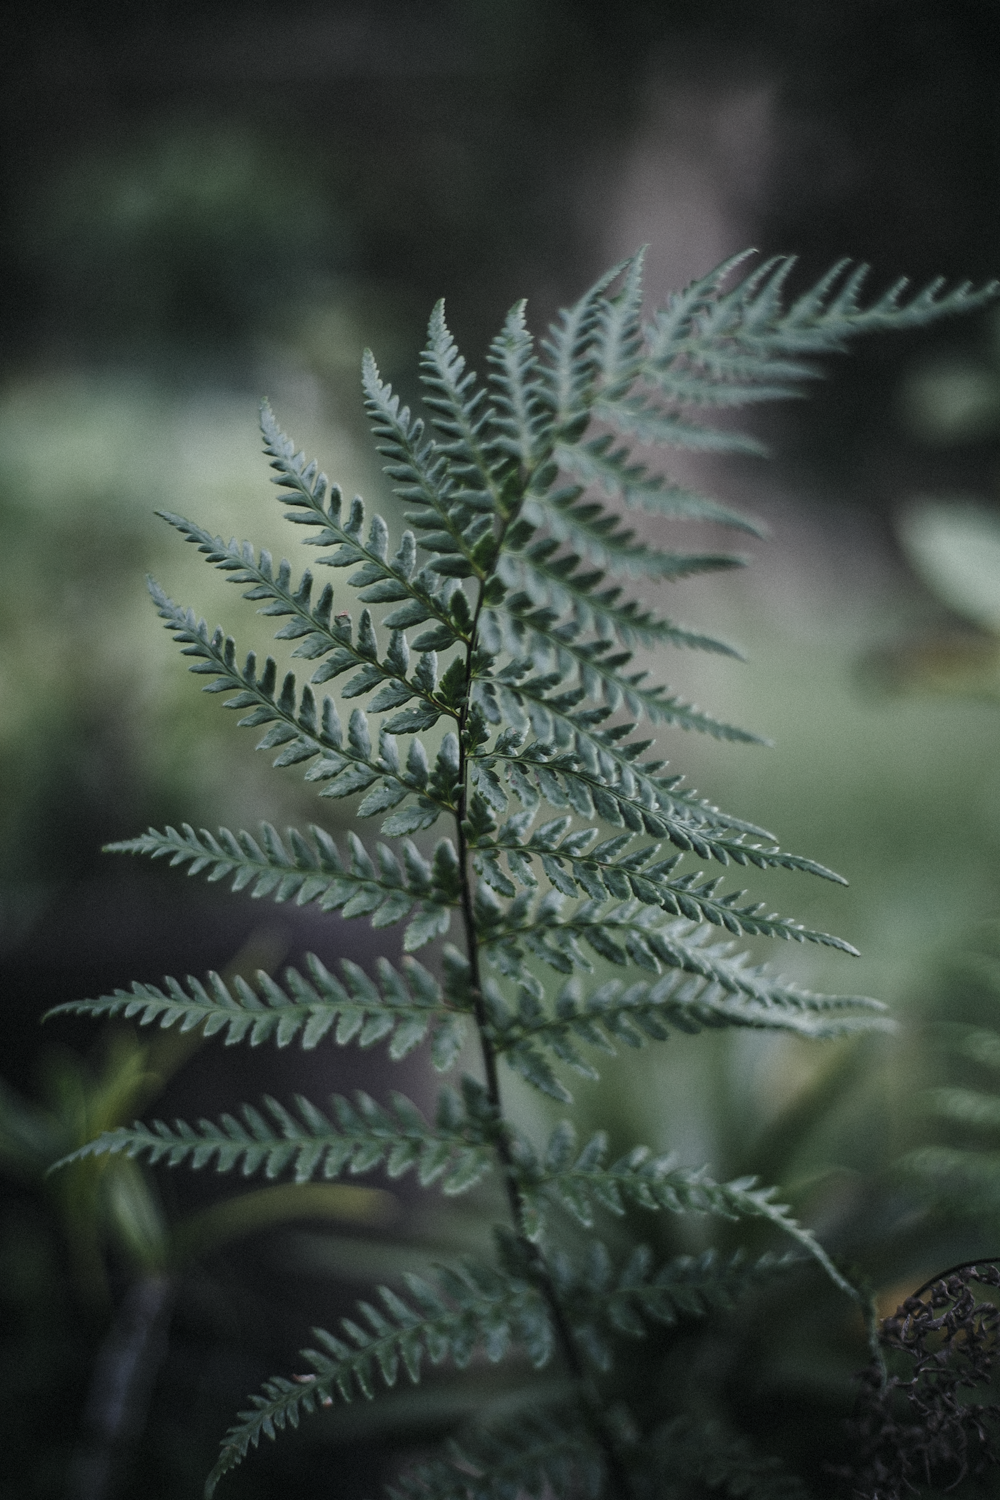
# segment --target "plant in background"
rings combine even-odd
[[[202,1042],[197,1033],[164,1032],[143,1043],[134,1032],[109,1027],[98,1066],[63,1047],[45,1055],[40,1101],[24,1098],[0,1078],[0,1174],[45,1196],[67,1248],[75,1299],[85,1310],[102,1314],[102,1338],[92,1365],[83,1422],[69,1476],[68,1500],[98,1500],[114,1492],[143,1424],[166,1344],[172,1309],[190,1264],[220,1247],[274,1225],[304,1219],[356,1225],[383,1225],[396,1208],[390,1194],[352,1184],[316,1182],[303,1189],[290,1183],[259,1186],[181,1217],[167,1211],[144,1165],[121,1155],[79,1159],[53,1174],[52,1165],[100,1132],[114,1131],[151,1106],[174,1072]],[[267,961],[267,943],[254,942],[235,961]],[[121,1288],[113,1311],[109,1266]]]
[[[852,1494],[860,1500],[900,1500],[923,1485],[952,1491],[966,1478],[980,1479],[1000,1462],[1000,1404],[970,1401],[965,1392],[989,1387],[997,1359],[1000,1310],[994,1301],[977,1301],[975,1287],[1000,1288],[1000,1271],[993,1258],[949,1268],[913,1292],[880,1326],[877,1348],[866,1372],[853,1422],[857,1444],[855,1464],[849,1475]]]
[[[982,933],[978,942],[949,965],[949,999],[953,1010],[956,1003],[967,1008],[971,999],[979,1000],[978,1022],[953,1020],[936,1025],[942,1043],[941,1054],[951,1079],[928,1090],[921,1098],[926,1114],[938,1122],[940,1139],[915,1148],[902,1159],[901,1169],[937,1211],[979,1224],[994,1236],[1000,1223],[1000,1154],[997,1137],[1000,1130],[1000,1095],[995,1084],[1000,1063],[1000,1035],[995,1014],[1000,988],[1000,962],[995,951],[995,930]]]
[[[811,1233],[753,1177],[722,1182],[639,1145],[612,1159],[602,1132],[581,1143],[565,1117],[541,1145],[514,1124],[503,1086],[504,1068],[564,1106],[568,1070],[594,1078],[593,1054],[710,1028],[752,1027],[820,1039],[885,1025],[874,1000],[807,993],[735,949],[733,939],[767,937],[852,949],[844,940],[806,929],[700,867],[704,863],[841,878],[697,795],[658,756],[637,720],[753,743],[755,736],[710,717],[649,680],[634,652],[669,645],[734,654],[724,643],[680,627],[623,591],[619,574],[671,581],[740,561],[725,554],[664,551],[638,540],[603,495],[658,514],[754,529],[744,517],[649,470],[629,444],[754,453],[759,444],[698,414],[801,393],[818,356],[865,332],[914,326],[984,303],[996,290],[930,288],[905,300],[903,283],[862,306],[863,271],[841,264],[794,301],[784,295],[791,259],[770,260],[748,273],[740,255],[677,295],[643,324],[639,255],[612,269],[535,344],[518,303],[490,348],[487,383],[468,372],[437,306],[420,366],[428,420],[412,417],[365,356],[363,388],[376,442],[410,526],[391,548],[387,524],[341,495],[262,410],[263,440],[290,512],[364,605],[355,622],[331,583],[314,592],[313,577],[172,514],[165,518],[281,625],[276,636],[314,666],[309,687],[254,659],[150,584],[157,610],[187,656],[283,766],[302,764],[325,798],[361,797],[358,818],[383,817],[379,844],[348,834],[346,855],[326,830],[244,833],[155,830],[115,848],[162,858],[235,887],[404,927],[402,963],[289,970],[282,980],[147,983],[59,1009],[204,1030],[230,1042],[379,1043],[399,1060],[427,1041],[432,1065],[446,1073],[463,1057],[472,1071],[441,1091],[431,1120],[401,1095],[245,1107],[242,1120],[139,1124],[103,1133],[74,1156],[113,1154],[308,1180],[383,1169],[459,1195],[493,1173],[507,1199],[492,1261],[462,1260],[379,1292],[335,1333],[317,1331],[308,1374],[273,1378],[227,1434],[209,1489],[259,1441],[323,1406],[420,1377],[423,1366],[518,1355],[561,1374],[541,1392],[525,1373],[525,1402],[512,1416],[479,1423],[462,1446],[408,1473],[399,1493],[442,1497],[585,1491],[626,1494],[698,1469],[699,1453],[722,1450],[698,1424],[697,1393],[678,1394],[671,1423],[644,1421],[622,1401],[614,1370],[621,1344],[655,1322],[695,1316],[808,1258],[849,1298],[859,1296]],[[792,1257],[673,1259],[657,1264],[635,1234],[636,1210],[764,1221],[792,1241]],[[362,700],[344,728],[334,702],[313,689],[350,672],[340,700]],[[735,1443],[728,1472],[757,1473],[761,1457]],[[411,954],[443,939],[426,965]],[[636,970],[623,985],[605,967]]]

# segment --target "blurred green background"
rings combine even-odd
[[[99,854],[101,844],[167,821],[237,825],[334,817],[291,772],[275,774],[186,676],[147,602],[143,573],[260,647],[264,626],[152,513],[160,506],[286,554],[292,547],[257,447],[259,397],[344,488],[395,514],[360,420],[358,365],[365,344],[409,397],[427,311],[445,293],[458,342],[474,360],[514,299],[527,294],[536,329],[605,265],[648,240],[651,299],[746,245],[800,253],[803,285],[844,253],[872,262],[880,285],[900,274],[982,280],[1000,271],[1000,12],[991,0],[840,0],[809,7],[792,0],[525,0],[366,4],[70,6],[41,2],[22,9],[2,51],[0,454],[0,968],[5,998],[0,1252],[5,1470],[0,1496],[192,1496],[243,1393],[294,1358],[309,1323],[334,1318],[375,1263],[366,1235],[381,1225],[424,1248],[476,1240],[487,1203],[462,1222],[420,1210],[406,1194],[312,1205],[330,1233],[253,1223],[182,1253],[179,1227],[215,1199],[211,1183],[113,1173],[68,1195],[40,1186],[45,1162],[103,1122],[147,1109],[215,1114],[263,1091],[387,1086],[378,1057],[151,1051],[125,1031],[36,1024],[47,1006],[167,972],[278,967],[305,949],[364,960],[378,951],[369,929],[249,902]],[[766,520],[772,533],[744,572],[677,586],[666,611],[741,644],[750,664],[687,656],[668,662],[670,682],[715,712],[775,739],[773,752],[663,736],[667,752],[705,793],[849,877],[848,891],[776,874],[760,893],[810,926],[841,932],[863,951],[859,960],[806,948],[773,955],[800,983],[887,999],[901,1024],[899,1036],[850,1052],[742,1038],[677,1041],[582,1096],[587,1111],[718,1171],[769,1171],[834,1247],[890,1291],[962,1255],[1000,1250],[999,1192],[944,1209],[928,1174],[896,1167],[923,1147],[962,1148],[967,1125],[921,1101],[946,1079],[989,1087],[941,1024],[992,1025],[992,974],[967,956],[996,950],[1000,899],[1000,320],[990,314],[923,334],[871,342],[832,370],[807,401],[753,417],[775,457],[677,469]],[[171,1337],[150,1360],[154,1418],[137,1409],[120,1473],[87,1470],[99,1427],[87,1395],[140,1286],[170,1286],[148,1321],[154,1343],[171,1303]],[[230,1483],[235,1497],[297,1492],[371,1494],[388,1459],[355,1416],[248,1464]],[[745,1404],[828,1378],[812,1332],[781,1348]],[[398,1441],[448,1425],[466,1399],[399,1410]],[[731,546],[725,533],[688,527],[682,545]],[[279,1261],[297,1273],[274,1291]]]

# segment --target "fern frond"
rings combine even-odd
[[[426,651],[411,678],[407,676],[411,651],[402,630],[394,630],[385,656],[379,660],[377,636],[369,610],[362,611],[355,640],[348,612],[340,612],[332,621],[333,590],[328,584],[315,607],[311,603],[312,575],[306,571],[297,587],[292,589],[289,564],[283,560],[276,575],[270,555],[262,551],[256,561],[250,543],[226,542],[183,518],[161,510],[160,514],[221,570],[233,574],[232,582],[253,584],[242,597],[252,600],[272,600],[260,613],[293,618],[276,633],[276,639],[299,641],[291,656],[322,661],[310,680],[318,685],[357,667],[360,671],[340,691],[345,699],[379,690],[369,706],[370,711],[383,712],[417,698],[425,705],[424,722],[414,724],[414,728],[429,728],[442,713],[457,719],[455,707],[437,693],[436,652]],[[450,635],[443,645],[454,645],[462,637],[449,626]]]
[[[795,1255],[778,1256],[770,1252],[750,1262],[741,1251],[723,1259],[711,1248],[696,1258],[685,1254],[658,1265],[649,1246],[637,1245],[617,1268],[605,1244],[590,1235],[584,1260],[576,1262],[562,1253],[552,1256],[553,1278],[577,1339],[600,1370],[608,1371],[614,1359],[608,1334],[621,1334],[634,1339],[646,1337],[650,1323],[673,1326],[682,1318],[701,1318],[718,1309],[729,1310],[756,1285],[802,1263]]]
[[[106,846],[108,852],[140,854],[169,859],[170,866],[188,865],[188,875],[204,874],[209,882],[232,878],[232,891],[247,889],[254,898],[269,896],[279,903],[294,898],[298,906],[316,901],[323,910],[340,910],[345,917],[370,916],[373,928],[397,923],[418,907],[418,912],[404,937],[404,948],[410,952],[448,930],[450,911],[460,904],[460,877],[457,856],[450,840],[440,840],[431,862],[427,862],[409,839],[402,843],[402,863],[385,843],[377,844],[375,862],[353,830],[349,832],[350,862],[345,863],[333,839],[323,829],[310,824],[308,839],[292,827],[287,832],[287,847],[271,824],[262,824],[257,839],[245,831],[235,834],[223,827],[215,834],[184,824],[180,832],[169,826],[162,833],[152,828],[139,837]]]
[[[491,1039],[496,1050],[513,1070],[539,1090],[565,1103],[573,1097],[553,1068],[554,1058],[588,1079],[600,1076],[581,1052],[581,1044],[614,1056],[619,1044],[640,1049],[652,1041],[665,1041],[674,1032],[689,1036],[708,1029],[737,1028],[778,1031],[813,1039],[827,1039],[867,1031],[892,1029],[881,1003],[864,997],[819,995],[775,981],[766,999],[734,992],[701,977],[673,969],[652,984],[642,981],[626,986],[612,979],[581,999],[575,980],[564,985],[551,1012],[543,1008],[537,980],[522,976],[513,1009],[493,982],[484,986],[489,1011]]]
[[[444,303],[441,299],[431,313],[427,341],[420,360],[425,405],[432,412],[434,428],[445,441],[439,445],[449,462],[449,468],[462,480],[461,503],[475,511],[489,509],[500,512],[504,510],[499,491],[496,453],[489,435],[496,422],[495,415],[488,404],[486,390],[477,383],[475,373],[466,370],[466,361],[459,352],[445,320]]]
[[[673,874],[682,855],[657,860],[662,846],[654,843],[628,853],[634,834],[624,832],[589,849],[597,829],[570,830],[570,819],[562,816],[534,829],[524,841],[517,838],[518,827],[508,822],[495,840],[481,839],[474,844],[487,860],[506,851],[511,872],[523,880],[526,862],[538,858],[551,884],[566,897],[585,895],[598,902],[607,898],[632,899],[693,921],[723,927],[735,935],[760,936],[831,946],[857,957],[859,951],[840,937],[810,929],[775,913],[768,913],[762,901],[738,905],[747,892],[740,890],[718,895],[722,876],[706,877],[703,873]]]
[[[527,1208],[528,1232],[537,1240],[545,1230],[546,1198],[558,1204],[586,1229],[592,1229],[598,1207],[620,1217],[629,1203],[651,1210],[665,1210],[677,1214],[700,1212],[731,1219],[763,1218],[789,1236],[821,1266],[833,1283],[855,1299],[857,1295],[810,1232],[791,1217],[788,1207],[775,1202],[776,1187],[758,1187],[756,1177],[745,1177],[719,1184],[702,1169],[677,1168],[671,1155],[655,1156],[641,1145],[607,1166],[608,1142],[604,1132],[595,1133],[578,1154],[576,1132],[567,1120],[555,1127],[542,1157],[520,1134],[514,1139],[515,1160]]]
[[[557,888],[548,892],[531,910],[531,891],[519,895],[505,910],[494,898],[478,893],[477,920],[485,953],[506,973],[515,973],[527,949],[561,972],[592,967],[578,946],[584,940],[601,958],[621,966],[631,963],[656,974],[664,967],[696,975],[765,1004],[792,1004],[794,989],[768,976],[764,966],[749,967],[747,953],[731,957],[733,945],[729,940],[705,946],[711,928],[693,929],[688,919],[664,923],[661,909],[631,899],[609,909],[605,900],[588,900],[566,915],[559,913],[564,897]]]
[[[581,1495],[587,1500],[598,1500],[604,1486],[605,1468],[604,1455],[574,1408],[539,1412],[534,1406],[518,1412],[516,1418],[501,1427],[479,1429],[461,1441],[449,1441],[447,1457],[434,1458],[403,1473],[387,1491],[392,1500],[511,1500],[514,1495],[539,1500],[554,1495]]]
[[[556,457],[562,470],[582,487],[597,486],[612,498],[622,500],[627,506],[672,519],[689,520],[725,526],[758,537],[763,536],[763,523],[696,491],[677,484],[635,459],[629,446],[616,446],[614,434],[603,433],[585,441],[557,446]],[[675,446],[713,449],[727,446],[759,455],[762,445],[729,432],[720,434],[719,442],[712,441],[713,430],[676,422],[672,424],[644,405],[628,404],[619,423],[644,441],[668,443]],[[607,408],[596,407],[595,415],[613,420]],[[537,502],[546,509],[545,498]],[[618,407],[611,408],[617,416]]]
[[[528,495],[522,508],[520,521],[504,539],[502,554],[514,551],[541,528],[591,562],[616,574],[644,574],[654,578],[668,579],[683,575],[677,569],[677,554],[664,551],[637,540],[634,530],[622,524],[620,517],[593,499],[585,497],[581,486],[575,485],[554,491]],[[727,512],[712,516],[703,511],[700,498],[678,490],[670,504],[678,507],[676,514],[690,513],[693,519],[715,520],[722,524],[736,526],[735,512]],[[741,529],[760,536],[758,525],[746,522]],[[523,531],[517,528],[523,520]]]
[[[459,1269],[438,1269],[434,1283],[410,1273],[405,1276],[410,1302],[385,1286],[377,1288],[382,1307],[359,1303],[360,1320],[343,1319],[341,1336],[314,1329],[320,1349],[301,1351],[313,1374],[292,1379],[277,1377],[268,1381],[225,1438],[219,1459],[205,1487],[211,1496],[220,1477],[238,1464],[263,1435],[272,1438],[287,1426],[297,1426],[302,1414],[311,1414],[337,1397],[348,1403],[358,1394],[372,1400],[379,1381],[392,1388],[403,1368],[411,1381],[417,1384],[425,1357],[434,1366],[449,1359],[459,1368],[465,1368],[478,1348],[495,1364],[516,1344],[522,1344],[535,1368],[541,1368],[552,1355],[552,1334],[544,1303],[534,1287],[466,1261]]]
[[[697,1482],[714,1492],[719,1491],[735,1500],[811,1500],[812,1493],[798,1476],[788,1469],[780,1457],[759,1451],[742,1433],[735,1432],[719,1419],[684,1415],[664,1425],[653,1436],[648,1446],[653,1472],[651,1482],[656,1493],[663,1485],[675,1486],[679,1477]]]
[[[615,726],[590,737],[600,745],[596,764],[591,745],[583,741],[571,753],[541,740],[528,741],[521,730],[505,730],[490,748],[471,757],[479,770],[494,773],[501,768],[520,803],[533,812],[541,797],[559,811],[570,808],[588,821],[598,816],[614,826],[667,838],[684,852],[692,850],[704,858],[766,868],[770,859],[784,857],[768,831],[723,812],[693,790],[682,786],[683,777],[657,775],[666,762],[638,760],[652,742],[620,742],[631,726]],[[768,840],[771,846],[747,845],[738,836],[743,834]]]
[[[395,1061],[405,1056],[432,1034],[432,1062],[442,1071],[453,1066],[464,1040],[464,1011],[472,1007],[467,992],[467,964],[446,945],[444,986],[413,958],[403,958],[401,974],[384,958],[377,959],[379,986],[351,960],[340,959],[344,982],[338,981],[314,955],[307,955],[308,980],[292,967],[285,971],[284,987],[259,970],[256,989],[238,975],[228,986],[217,973],[210,973],[205,983],[188,976],[186,990],[175,978],[164,979],[165,988],[134,982],[130,990],[117,989],[112,995],[62,1004],[46,1014],[114,1017],[186,1031],[200,1027],[204,1036],[222,1035],[228,1046],[247,1040],[253,1046],[272,1039],[281,1048],[298,1038],[305,1049],[312,1049],[330,1033],[338,1046],[355,1041],[364,1048],[390,1038],[389,1054]]]
[[[510,455],[528,474],[532,473],[545,456],[551,441],[552,409],[543,381],[532,338],[525,321],[525,301],[521,300],[510,310],[501,332],[492,342],[488,359],[493,369],[491,378],[497,409],[493,415],[494,446]]]
[[[191,1124],[158,1120],[105,1131],[73,1154],[308,1180],[380,1169],[458,1195],[496,1166],[511,1210],[495,1271],[466,1263],[379,1293],[305,1355],[311,1373],[270,1380],[228,1434],[208,1488],[261,1440],[338,1398],[346,1402],[448,1359],[463,1369],[479,1349],[493,1362],[517,1346],[540,1369],[558,1347],[564,1374],[539,1387],[531,1413],[490,1428],[404,1478],[394,1500],[549,1500],[550,1496],[725,1486],[731,1495],[794,1497],[795,1483],[725,1430],[687,1418],[645,1436],[586,1362],[606,1370],[619,1339],[732,1304],[748,1284],[808,1255],[847,1296],[857,1295],[807,1228],[754,1176],[724,1182],[640,1146],[613,1161],[602,1132],[580,1145],[567,1121],[539,1149],[515,1131],[503,1109],[499,1062],[554,1099],[568,1100],[563,1070],[596,1078],[591,1056],[711,1028],[746,1027],[820,1038],[887,1026],[878,1004],[862,997],[814,995],[770,973],[730,939],[763,937],[855,951],[846,941],[784,917],[702,869],[679,871],[685,853],[703,862],[842,878],[689,789],[637,729],[638,718],[751,744],[759,737],[708,715],[638,669],[631,652],[664,644],[738,656],[726,643],[665,618],[620,586],[620,573],[670,581],[745,561],[713,548],[676,553],[645,543],[616,513],[622,502],[656,515],[758,531],[755,521],[662,475],[636,444],[761,453],[757,439],[731,429],[726,409],[797,394],[820,373],[816,358],[873,329],[916,326],[1000,295],[1000,284],[861,297],[864,269],[840,263],[801,297],[788,297],[791,259],[729,260],[642,322],[642,253],[605,272],[536,347],[519,302],[489,349],[489,380],[477,382],[436,306],[420,364],[427,416],[413,416],[365,353],[362,384],[376,446],[409,525],[391,554],[387,524],[356,497],[349,506],[262,406],[261,427],[275,482],[322,565],[344,570],[363,607],[355,621],[304,571],[166,512],[168,522],[278,625],[276,637],[313,672],[311,687],[248,655],[150,584],[158,612],[210,692],[223,693],[281,767],[299,764],[325,797],[361,796],[358,816],[380,816],[384,843],[338,846],[324,830],[237,832],[166,827],[116,845],[254,894],[405,926],[406,952],[444,935],[459,909],[468,953],[441,945],[439,979],[407,956],[398,969],[379,959],[376,978],[345,959],[336,978],[315,958],[277,980],[168,979],[56,1008],[58,1013],[128,1019],[241,1042],[386,1044],[394,1059],[425,1043],[437,1070],[455,1065],[470,1025],[482,1053],[482,1079],[441,1091],[432,1121],[400,1093],[383,1105],[361,1092],[319,1109],[301,1097]],[[657,1261],[628,1241],[613,1257],[591,1232],[602,1209],[621,1219],[631,1208],[764,1221],[793,1242],[797,1256]],[[938,1090],[934,1106],[952,1122],[1000,1130],[1000,1104],[985,1092]],[[541,964],[567,977],[596,964],[644,969],[642,982],[541,985]],[[953,1153],[953,1189],[1000,1180],[992,1156]],[[426,854],[408,839],[444,813],[456,819],[455,835]],[[1000,1038],[983,1030],[963,1032],[965,1054],[998,1066]],[[341,696],[365,701],[342,728],[334,703],[313,687],[342,676]],[[574,1262],[546,1232],[567,1214],[586,1258]],[[498,983],[480,976],[483,958],[500,971]],[[422,737],[440,724],[430,758]],[[943,1165],[923,1154],[925,1178]]]
[[[589,743],[592,748],[591,760],[601,752],[620,763],[630,763],[634,756],[623,752],[618,742],[635,728],[635,724],[614,726],[613,731],[598,734],[594,731],[614,712],[610,707],[580,710],[579,706],[589,693],[583,685],[565,687],[561,672],[535,672],[532,658],[520,658],[506,666],[491,679],[480,679],[481,701],[499,700],[501,712],[493,714],[493,722],[504,722],[525,728],[530,724],[537,738],[564,748],[568,744]],[[644,713],[653,723],[667,723],[684,730],[705,733],[716,739],[767,746],[770,742],[750,732],[718,720],[675,696],[665,696],[670,690],[664,687],[646,688],[642,682],[645,672],[612,681],[611,686],[632,713]],[[596,650],[585,668],[605,681],[612,674],[600,671],[600,655]]]
[[[440,1092],[433,1127],[404,1095],[393,1091],[389,1107],[380,1105],[363,1091],[356,1091],[353,1103],[342,1095],[329,1096],[334,1122],[300,1094],[296,1099],[298,1118],[269,1095],[263,1102],[270,1121],[251,1105],[241,1106],[242,1121],[226,1113],[217,1124],[203,1118],[195,1128],[177,1119],[172,1128],[161,1120],[108,1130],[56,1163],[56,1168],[87,1157],[118,1154],[173,1166],[187,1163],[196,1171],[214,1162],[216,1172],[225,1173],[239,1166],[245,1178],[261,1171],[271,1180],[291,1166],[296,1184],[320,1177],[329,1180],[346,1173],[357,1175],[383,1166],[392,1180],[415,1168],[421,1187],[439,1182],[443,1193],[454,1196],[474,1186],[493,1166],[494,1156],[490,1135],[492,1113],[481,1085],[464,1077],[461,1096],[451,1088]]]
[[[495,554],[492,500],[468,486],[455,473],[444,450],[424,435],[423,421],[415,419],[381,379],[372,355],[366,350],[362,372],[366,406],[379,453],[389,461],[384,467],[399,498],[417,508],[406,512],[406,517],[421,533],[417,546],[432,554],[428,568],[452,580],[475,576],[484,578]]]
[[[333,485],[326,501],[328,481],[281,430],[267,402],[261,405],[260,424],[266,452],[278,474],[271,482],[292,493],[284,497],[295,509],[284,516],[293,523],[321,528],[319,536],[307,539],[307,545],[337,548],[331,556],[316,559],[318,563],[338,568],[360,564],[359,571],[347,581],[361,590],[359,597],[364,603],[403,602],[384,622],[388,629],[405,628],[433,618],[458,638],[464,638],[449,604],[453,587],[425,569],[414,573],[416,557],[413,533],[404,532],[399,551],[389,562],[386,525],[380,516],[373,516],[367,545],[363,540],[364,505],[358,496],[352,503],[347,521],[341,522],[341,490]]]
[[[250,652],[242,669],[237,663],[235,643],[218,628],[211,636],[205,623],[175,604],[151,578],[148,585],[160,616],[183,649],[182,654],[200,658],[189,670],[216,678],[203,691],[236,693],[225,706],[252,711],[238,721],[241,727],[273,726],[258,744],[258,750],[283,746],[273,764],[283,766],[319,759],[306,773],[306,780],[328,780],[321,796],[338,798],[369,790],[378,781],[379,789],[360,804],[367,816],[396,806],[411,792],[418,794],[415,806],[407,809],[406,827],[385,825],[384,832],[409,832],[433,825],[442,810],[455,809],[447,788],[433,778],[428,782],[422,749],[400,769],[394,734],[427,727],[427,717],[440,715],[429,709],[404,709],[385,722],[380,737],[378,758],[373,757],[368,721],[361,709],[352,711],[346,745],[333,701],[325,697],[318,713],[314,694],[307,685],[298,696],[294,674],[287,673],[277,696],[277,666],[271,657],[258,677],[255,655]]]
[[[604,637],[616,636],[627,646],[638,644],[649,646],[662,642],[684,645],[705,645],[707,649],[718,649],[720,644],[707,637],[692,638],[689,632],[655,615],[637,599],[622,599],[621,585],[609,584],[609,575],[601,569],[588,569],[581,558],[572,552],[556,555],[560,544],[553,538],[546,538],[516,553],[507,553],[500,558],[498,573],[506,588],[518,592],[505,600],[505,608],[512,612],[549,608],[557,617],[569,612],[572,621],[581,629],[592,630]],[[670,559],[675,568],[672,577],[680,578],[711,570],[745,565],[744,558],[719,554],[671,554]],[[486,624],[494,611],[485,610],[480,621]],[[724,654],[740,655],[734,648],[723,646]]]

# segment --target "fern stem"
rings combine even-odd
[[[458,765],[459,791],[455,815],[457,849],[461,886],[461,911],[466,943],[474,1017],[480,1046],[487,1096],[497,1128],[494,1147],[501,1170],[511,1216],[526,1272],[537,1286],[548,1307],[556,1340],[566,1366],[580,1394],[585,1415],[604,1456],[611,1494],[618,1500],[630,1500],[632,1489],[625,1464],[607,1424],[599,1394],[588,1374],[562,1306],[542,1250],[526,1233],[526,1209],[505,1124],[496,1053],[490,1034],[489,1020],[482,991],[478,939],[474,913],[465,827],[467,790],[466,726],[471,702],[472,667],[485,584],[481,580],[466,652],[466,686],[458,723],[459,760]],[[501,525],[501,539],[509,523]]]

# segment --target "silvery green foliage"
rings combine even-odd
[[[553,1398],[512,1424],[488,1421],[464,1443],[405,1477],[395,1495],[478,1500],[547,1493],[623,1494],[698,1445],[688,1423],[643,1435],[614,1404],[613,1368],[622,1340],[737,1298],[787,1262],[680,1258],[658,1267],[640,1245],[620,1257],[596,1233],[632,1210],[766,1220],[850,1296],[854,1291],[809,1231],[751,1177],[723,1184],[639,1145],[614,1160],[600,1131],[581,1145],[568,1118],[540,1145],[517,1130],[504,1112],[503,1065],[565,1106],[571,1072],[595,1078],[594,1056],[712,1027],[748,1027],[822,1038],[885,1025],[874,1000],[814,995],[774,975],[738,947],[740,938],[776,938],[854,951],[847,942],[781,917],[718,872],[786,868],[836,882],[841,878],[690,789],[653,744],[655,725],[752,743],[757,736],[712,717],[652,680],[633,653],[662,646],[736,655],[727,643],[685,628],[630,592],[630,577],[649,587],[744,561],[733,554],[664,551],[637,538],[620,506],[754,532],[754,522],[652,470],[631,445],[757,453],[757,441],[708,419],[712,411],[798,395],[819,372],[814,357],[843,350],[856,333],[913,326],[984,303],[996,289],[892,291],[863,304],[863,271],[842,263],[795,301],[785,295],[790,258],[753,268],[738,255],[642,320],[641,254],[611,269],[536,343],[518,303],[490,348],[485,382],[468,370],[437,305],[420,365],[426,417],[411,415],[366,354],[362,378],[368,419],[408,527],[398,538],[356,498],[350,504],[262,408],[263,442],[291,522],[302,527],[324,581],[171,513],[164,518],[270,617],[309,679],[247,655],[150,582],[155,607],[192,665],[282,767],[300,764],[323,798],[350,799],[359,824],[376,819],[381,838],[298,831],[152,830],[114,849],[157,857],[240,891],[403,927],[401,968],[381,959],[374,975],[344,961],[339,978],[314,959],[281,980],[147,983],[59,1009],[221,1034],[227,1042],[387,1045],[396,1060],[427,1040],[435,1067],[452,1069],[467,1037],[479,1043],[482,1074],[442,1090],[432,1122],[403,1096],[266,1103],[216,1122],[139,1124],[102,1135],[81,1150],[307,1179],[383,1169],[456,1195],[495,1173],[510,1205],[493,1264],[462,1262],[378,1291],[337,1333],[317,1332],[307,1376],[271,1379],[227,1434],[209,1489],[258,1442],[324,1405],[418,1378],[424,1366],[517,1354],[561,1372]],[[587,979],[597,964],[639,973]]]

